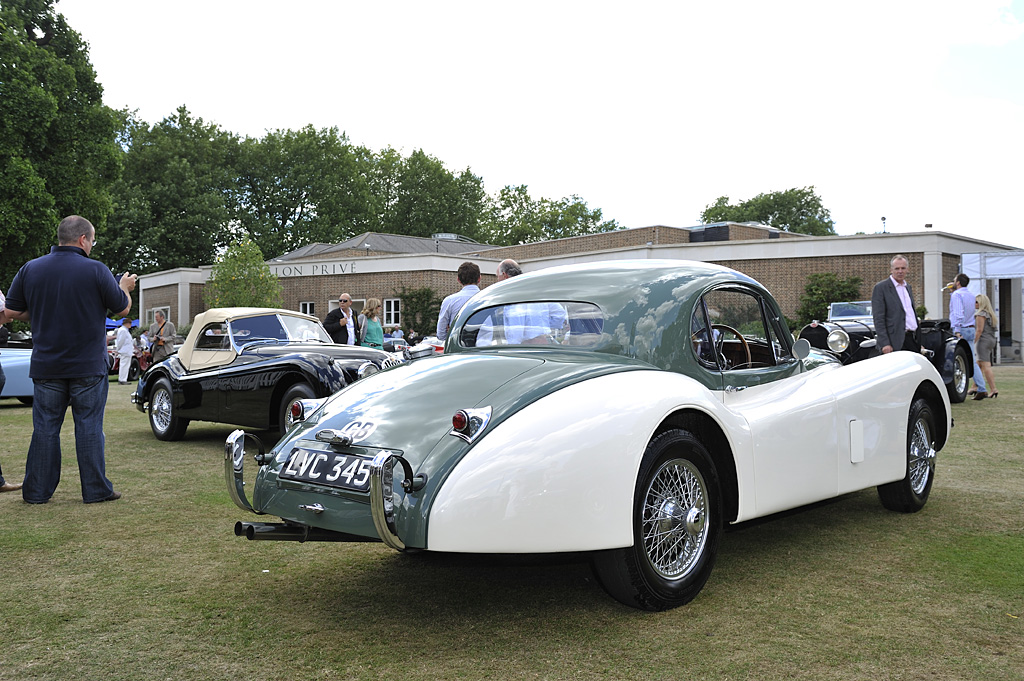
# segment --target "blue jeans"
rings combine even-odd
[[[969,343],[975,362],[973,368],[973,378],[976,389],[980,392],[986,392],[986,386],[981,369],[977,364],[977,356],[975,343],[976,327],[961,327],[961,336]]]
[[[2,368],[2,364],[0,364],[0,393],[2,393],[6,378]],[[2,474],[2,469],[0,469],[0,486],[3,486],[5,484],[5,480]]]
[[[76,450],[83,500],[87,503],[101,501],[113,495],[113,486],[105,475],[103,420],[109,385],[107,376],[102,375],[82,378],[34,380],[33,431],[26,463],[26,472],[23,489],[23,499],[30,503],[44,503],[50,499],[60,481],[61,463],[60,433],[69,404],[74,418]]]

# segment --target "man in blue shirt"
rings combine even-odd
[[[87,503],[115,500],[121,498],[105,475],[103,419],[108,387],[105,321],[108,309],[116,315],[128,315],[132,305],[130,293],[135,288],[136,276],[125,273],[118,282],[107,267],[89,257],[95,242],[95,229],[89,221],[79,216],[68,216],[58,225],[58,243],[49,254],[26,263],[14,278],[6,302],[8,316],[31,322],[33,334],[33,350],[29,375],[33,380],[33,430],[22,491],[25,502],[36,504],[48,502],[59,483],[61,463],[60,432],[69,404],[75,423],[76,449],[83,501]]]
[[[968,341],[973,354],[976,359],[975,342],[976,329],[975,324],[975,296],[967,287],[970,280],[967,274],[961,273],[955,277],[953,284],[954,290],[951,295],[949,319],[951,330],[957,337],[961,337]],[[975,388],[970,394],[981,393],[983,397],[986,396],[986,387],[982,373],[975,362],[973,376]]]
[[[462,287],[460,291],[446,297],[442,302],[436,329],[436,336],[441,342],[446,340],[452,324],[457,314],[473,295],[479,292],[480,272],[479,266],[471,262],[463,262],[458,269],[458,280]]]

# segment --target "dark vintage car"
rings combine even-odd
[[[191,420],[211,421],[284,432],[291,423],[291,406],[300,399],[323,398],[364,377],[403,362],[406,355],[369,348],[334,344],[318,319],[294,311],[262,308],[213,308],[196,316],[187,338],[175,354],[149,368],[140,379],[132,400],[140,411],[148,411],[151,427],[158,440],[181,440]]]
[[[135,381],[149,366],[152,360],[152,355],[148,352],[136,346],[133,350],[132,357],[127,380],[131,382]],[[119,374],[120,360],[118,353],[114,351],[113,346],[108,346],[108,374],[115,375]]]
[[[600,583],[617,599],[634,607],[657,610],[682,605],[696,596],[711,573],[724,527],[874,486],[884,507],[912,513],[925,505],[950,424],[950,403],[935,368],[921,355],[899,352],[844,366],[832,356],[793,339],[774,297],[755,281],[737,271],[697,262],[644,260],[555,267],[511,278],[480,291],[458,313],[442,354],[422,358],[356,382],[324,400],[300,400],[293,428],[270,449],[240,429],[226,441],[224,465],[229,494],[240,508],[283,522],[238,522],[234,532],[249,539],[303,541],[381,541],[395,550],[491,554],[570,553],[590,557]],[[876,515],[855,508],[850,523],[872,523]],[[405,589],[414,600],[417,584],[377,585]]]
[[[799,337],[808,340],[813,347],[832,352],[845,365],[881,354],[876,346],[876,335],[872,316],[871,301],[831,302],[827,322],[815,321],[801,329]],[[969,343],[953,334],[947,319],[934,320],[923,320],[919,326],[919,338],[923,353],[935,367],[944,381],[951,403],[962,403],[967,397],[969,379],[973,372],[974,359]]]

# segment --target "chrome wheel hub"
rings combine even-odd
[[[153,399],[151,410],[154,422],[161,431],[165,431],[169,428],[171,419],[171,405],[170,396],[165,390],[161,390],[156,393]]]
[[[936,460],[936,451],[932,444],[932,438],[928,422],[924,419],[918,419],[913,426],[911,434],[908,456],[908,473],[911,487],[915,494],[922,494],[934,472]]]
[[[644,552],[651,567],[666,579],[680,579],[692,572],[704,551],[708,535],[707,512],[707,490],[702,475],[692,463],[684,459],[666,461],[655,473],[645,495],[642,521],[642,537]]]
[[[955,359],[954,365],[953,384],[957,393],[962,393],[966,391],[968,376],[966,364],[961,355],[958,354]]]

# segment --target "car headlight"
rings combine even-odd
[[[362,379],[379,372],[378,367],[373,362],[367,361],[358,367],[357,374],[358,379]]]
[[[837,329],[830,332],[827,338],[827,344],[830,350],[839,353],[843,352],[849,347],[850,339],[848,334],[843,329]]]

